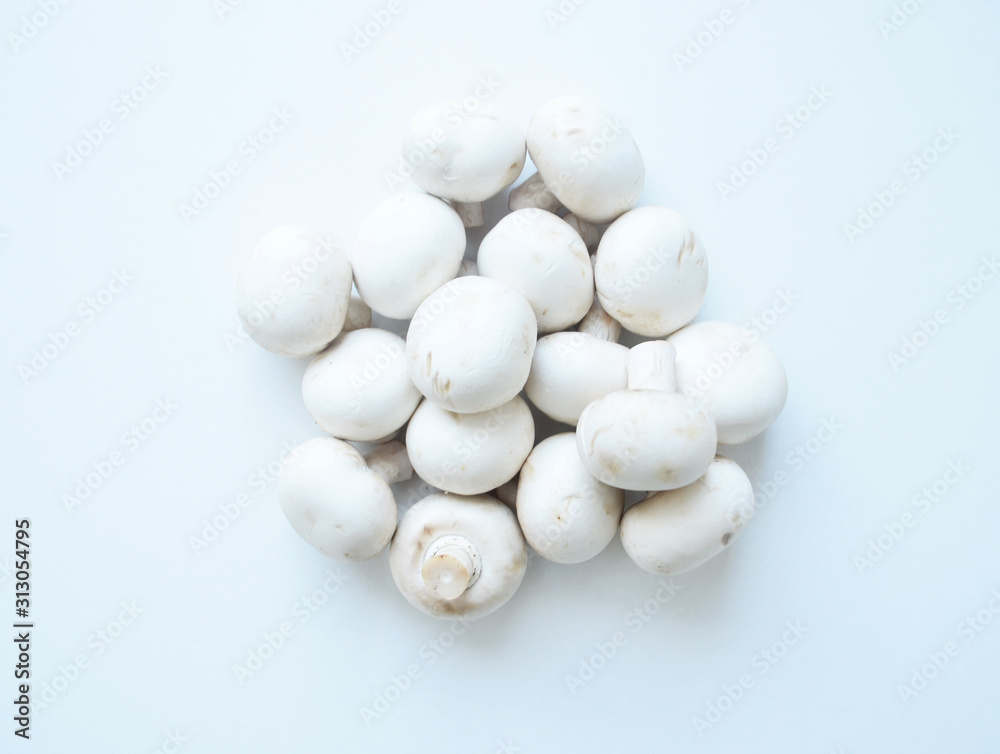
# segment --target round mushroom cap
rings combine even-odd
[[[595,224],[608,223],[636,205],[644,185],[644,165],[642,157],[630,133],[610,109],[582,97],[564,96],[549,101],[536,112],[528,127],[526,137],[527,149],[546,186],[566,208],[579,217]]]
[[[542,557],[555,562],[567,564],[583,562],[598,555],[616,535],[624,504],[624,491],[610,486],[593,477],[585,468],[579,457],[574,432],[555,434],[543,441],[532,450],[521,470],[517,491],[516,512],[525,539]]]
[[[667,335],[689,323],[701,308],[707,290],[708,268],[705,250],[682,214],[668,208],[648,206],[629,211],[613,223],[603,235],[596,254],[595,281],[600,302],[606,311],[627,329],[640,335],[655,337]]]
[[[375,441],[399,430],[409,419],[422,397],[409,378],[405,356],[405,342],[401,337],[382,329],[366,328],[340,334],[329,347],[318,355],[305,371],[302,382],[302,396],[308,412],[324,431],[338,438],[354,441]]]
[[[326,347],[342,330],[349,305],[352,283],[352,268],[345,254],[310,229],[297,226],[283,226],[269,232],[257,243],[245,263],[237,284],[237,315],[243,327],[253,340],[267,350],[281,356],[296,358],[312,355]]]
[[[462,496],[439,493],[427,496],[415,504],[403,515],[391,544],[389,559],[391,572],[398,589],[411,604],[429,615],[446,618],[479,618],[495,610],[511,598],[521,583],[526,569],[527,553],[525,541],[513,512],[505,505],[489,495]],[[468,588],[457,597],[448,599],[423,580],[425,559],[435,553],[435,544],[447,538],[449,542],[464,541],[478,554],[478,571]]]
[[[580,417],[576,434],[579,454],[588,471],[603,482],[625,490],[659,490],[674,489],[690,484],[704,473],[717,451],[716,426],[704,408],[685,395],[659,390],[641,389],[616,391],[590,404]]]
[[[525,390],[528,397],[537,408],[554,420],[575,426],[584,409],[592,402],[610,393],[627,387],[627,370],[628,348],[587,333],[573,332],[552,333],[539,339],[536,345]]]
[[[750,480],[737,463],[723,456],[716,456],[703,476],[694,483],[679,489],[654,493],[625,512],[621,525],[622,543],[629,557],[642,569],[654,574],[675,575],[691,570],[720,553],[739,537],[753,513],[753,490]]]
[[[429,193],[439,197],[465,203],[482,202],[498,194],[519,176],[524,166],[526,151],[524,134],[519,124],[494,102],[476,100],[477,104],[471,111],[462,99],[453,99],[422,108],[410,122],[403,140],[403,156],[411,167],[411,177],[416,184]]]
[[[406,441],[408,456],[416,474],[429,483],[445,491],[467,495],[480,494],[501,486],[516,475],[531,451],[534,439],[534,422],[529,408],[522,398],[515,396],[512,400],[496,408],[480,413],[457,413],[442,408],[430,401],[423,401],[414,413],[407,428]]]
[[[464,276],[448,282],[425,300],[414,314],[407,333],[406,348],[410,377],[417,388],[425,397],[444,408],[461,413],[473,413],[487,411],[508,402],[521,391],[528,377],[537,336],[536,320],[530,305],[520,293],[499,281],[477,276]]]
[[[692,324],[673,334],[668,340],[676,349],[677,390],[692,397],[705,407],[716,423],[720,443],[730,445],[746,442],[762,432],[779,416],[785,404],[788,388],[786,373],[778,356],[761,338],[759,334],[729,323],[711,321]]]
[[[594,282],[592,263],[585,244],[577,232],[557,215],[538,209],[521,209],[503,217],[481,242],[477,259],[479,274],[484,277],[500,280],[524,295],[533,309],[540,333],[560,331],[578,322],[586,315],[593,302]]]
[[[389,197],[374,208],[361,222],[355,247],[350,255],[356,286],[363,300],[376,312],[386,317],[401,319],[410,318],[426,297],[456,275],[465,252],[466,238],[464,226],[458,214],[442,200],[424,193],[404,192]]]
[[[335,559],[358,561],[373,557],[387,547],[396,526],[397,510],[394,496],[388,484],[366,465],[365,460],[354,447],[343,441],[328,437],[320,437],[307,441],[296,448],[285,463],[278,477],[277,494],[282,510],[296,532],[307,542],[325,555]]]

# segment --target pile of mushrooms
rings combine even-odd
[[[738,464],[718,453],[719,446],[748,442],[776,420],[786,401],[787,380],[780,360],[757,334],[720,321],[693,322],[705,299],[708,277],[706,250],[682,214],[661,206],[637,206],[645,183],[644,163],[633,138],[612,110],[582,97],[560,97],[542,105],[523,132],[515,119],[491,102],[443,101],[418,111],[406,130],[402,148],[418,189],[391,195],[361,220],[354,245],[344,251],[305,227],[286,226],[266,234],[252,251],[238,280],[237,314],[248,335],[269,352],[292,358],[312,357],[300,384],[305,408],[325,435],[299,445],[281,469],[277,495],[286,518],[302,539],[330,558],[360,562],[389,549],[388,566],[403,598],[428,615],[471,619],[490,613],[512,598],[525,576],[529,548],[548,561],[570,565],[594,558],[619,534],[625,551],[638,567],[653,574],[682,574],[719,554],[740,536],[755,509],[752,485]],[[537,171],[507,194],[510,212],[485,234],[473,259],[466,259],[467,229],[484,225],[483,205],[507,190],[521,175],[528,155]],[[435,490],[399,514],[392,485],[416,476]],[[405,339],[391,332],[392,320],[409,320]],[[619,343],[623,328],[634,335],[631,348]],[[627,507],[637,491],[646,497]]]

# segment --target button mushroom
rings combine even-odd
[[[644,185],[644,163],[633,138],[611,110],[585,98],[566,96],[550,100],[538,110],[529,124],[526,135],[527,149],[538,172],[510,193],[509,206],[512,210],[533,206],[555,212],[560,204],[582,219],[599,224],[610,222],[636,205]]]
[[[305,371],[302,381],[302,396],[308,412],[323,430],[338,438],[354,441],[374,441],[396,432],[409,420],[421,397],[409,377],[405,356],[405,341],[400,337],[382,329],[366,328],[341,334],[328,348],[317,356]]]
[[[315,232],[301,226],[283,226],[269,232],[257,243],[243,266],[237,285],[237,315],[244,328],[253,340],[267,350],[281,356],[296,358],[312,355],[327,346],[342,330],[348,310],[352,285],[352,268],[344,253],[319,237]]]
[[[580,461],[574,433],[560,433],[547,438],[532,450],[521,470],[516,499],[517,517],[527,542],[544,558],[559,563],[579,563],[594,557],[608,545],[617,532],[624,505],[624,491],[608,485],[593,477]]]
[[[676,348],[677,356],[676,370],[678,390],[692,397],[705,407],[716,423],[720,443],[729,445],[743,443],[764,431],[780,414],[786,401],[788,388],[785,371],[777,355],[759,336],[733,324],[722,322],[700,322],[688,326],[673,334],[668,340]]]
[[[477,261],[480,276],[501,281],[523,294],[533,309],[540,333],[560,331],[580,321],[590,308],[594,294],[593,271],[585,243],[572,227],[554,214],[536,209],[522,209],[504,217],[484,237],[479,248]]]
[[[457,213],[442,200],[422,193],[406,192],[389,197],[374,208],[361,222],[355,247],[350,254],[356,285],[364,301],[377,313],[389,318],[404,319],[412,317],[420,303],[430,294],[457,274],[466,246],[465,229]]]
[[[412,319],[406,336],[406,350],[410,377],[418,389],[426,398],[449,410],[464,413],[488,411],[506,403],[519,393],[526,382],[537,337],[537,326],[532,307],[520,293],[499,281],[477,276],[464,276],[451,281],[437,290],[420,305]]]
[[[393,578],[400,592],[413,605],[431,616],[474,619],[492,612],[509,600],[523,580],[527,559],[526,544],[514,515],[507,506],[487,495],[462,496],[440,493],[430,495],[417,502],[403,515],[391,544],[389,559]]]
[[[613,392],[589,404],[580,417],[577,429],[578,452],[588,471],[603,482],[626,490],[661,490],[678,488],[691,483],[704,473],[716,452],[717,436],[715,425],[705,409],[689,397],[674,391],[674,348],[665,341],[648,341],[631,348],[627,361],[628,389]]]
[[[481,101],[474,111],[467,111],[461,100],[450,100],[422,108],[410,122],[403,140],[404,157],[412,164],[411,177],[416,184],[429,193],[451,201],[466,227],[477,227],[483,224],[483,202],[499,193],[517,179],[523,169],[526,153],[524,133],[516,121],[492,101]]]
[[[531,451],[534,439],[534,422],[526,402],[516,395],[511,401],[489,411],[461,414],[444,409],[430,401],[424,400],[414,413],[407,428],[406,439],[410,460],[418,476],[445,491],[468,495],[484,493],[502,485],[515,476]]]
[[[656,492],[626,511],[621,524],[621,538],[626,553],[643,570],[656,574],[675,575],[695,568],[721,552],[741,534],[752,512],[753,491],[751,483],[738,464],[722,456],[716,456],[703,476],[692,484],[678,489]]]
[[[404,446],[396,441],[380,445],[366,457],[346,442],[331,437],[320,437],[307,441],[296,448],[285,463],[278,478],[277,493],[282,510],[295,531],[307,542],[328,557],[356,561],[368,559],[378,554],[388,545],[396,526],[398,510],[390,484],[411,478],[412,474]]]

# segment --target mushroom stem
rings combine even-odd
[[[482,202],[467,203],[463,202],[453,201],[452,205],[455,210],[461,219],[465,228],[472,228],[484,226],[484,206]]]
[[[481,569],[479,553],[473,544],[466,537],[455,535],[447,535],[436,540],[426,551],[421,570],[422,581],[438,597],[450,601],[458,598],[477,580]]]
[[[555,213],[562,205],[558,198],[548,189],[539,173],[536,172],[523,183],[512,190],[509,195],[508,206],[512,212],[520,209],[535,208]]]
[[[463,259],[456,277],[471,276],[478,276],[479,274],[477,262],[472,260]]]
[[[673,345],[666,341],[654,340],[638,344],[629,351],[626,364],[629,390],[649,389],[670,392],[676,392],[676,376],[675,369],[676,351]]]
[[[580,218],[573,214],[569,214],[561,218],[567,223],[580,235],[586,246],[589,253],[593,254],[596,250],[599,244],[601,237],[601,231],[596,225]]]
[[[393,441],[383,443],[366,455],[365,460],[368,467],[380,476],[389,484],[393,484],[410,479],[414,475],[404,443]]]
[[[372,310],[361,298],[356,292],[352,292],[350,299],[342,332],[347,332],[370,327],[372,320]]]
[[[595,290],[593,303],[590,309],[579,324],[577,330],[582,333],[586,333],[610,342],[617,343],[621,332],[622,327],[620,323],[607,313],[601,304],[598,295]],[[591,255],[591,263],[596,265],[596,256]]]
[[[495,497],[512,509],[516,509],[516,499],[519,480],[517,476],[515,477],[494,490]]]

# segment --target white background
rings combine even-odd
[[[53,700],[34,711],[30,743],[13,737],[14,645],[0,633],[0,751],[150,753],[183,738],[183,752],[845,752],[996,752],[1000,622],[990,590],[1000,589],[997,400],[1000,275],[979,284],[969,300],[957,290],[997,253],[999,7],[985,0],[910,0],[894,31],[892,1],[586,2],[561,19],[554,3],[401,0],[385,29],[349,61],[341,48],[384,5],[247,0],[223,14],[208,0],[129,4],[68,2],[24,44],[13,38],[41,5],[15,0],[0,11],[0,227],[4,492],[0,506],[0,616],[7,627],[13,612],[13,519],[30,516],[32,536],[32,695]],[[784,414],[761,438],[734,450],[765,502],[744,536],[727,554],[674,582],[681,590],[660,606],[657,579],[634,568],[617,541],[586,565],[558,566],[533,558],[521,590],[502,610],[466,629],[415,612],[394,589],[385,554],[365,564],[337,566],[297,539],[256,472],[292,444],[320,434],[300,403],[299,380],[307,361],[282,360],[247,342],[235,345],[234,285],[244,257],[260,235],[281,224],[310,224],[349,245],[363,213],[391,192],[384,175],[398,166],[401,132],[418,107],[445,96],[472,94],[481,76],[497,83],[492,97],[524,123],[550,97],[573,92],[605,101],[622,113],[647,161],[644,202],[684,211],[707,247],[712,277],[701,319],[770,319],[766,337],[785,362],[791,390]],[[206,208],[186,223],[179,206],[234,158],[242,169]],[[778,148],[736,192],[723,197],[718,184],[770,137]],[[273,108],[286,108],[293,120],[252,162],[240,155],[241,144],[268,124]],[[113,128],[73,172],[58,175],[53,165],[106,117]],[[125,460],[80,506],[66,509],[78,481],[116,450]],[[257,672],[238,680],[233,670],[286,621],[295,630]],[[905,189],[868,230],[852,239],[844,228],[897,179]],[[195,552],[191,542],[242,492],[253,501],[208,547]],[[950,641],[957,651],[915,697],[899,689]],[[168,398],[179,407],[133,450],[122,437]],[[80,332],[34,376],[21,369],[69,322]],[[930,508],[913,500],[954,462],[969,469]],[[689,64],[676,57],[727,8],[732,22]],[[166,76],[124,120],[118,98],[140,84],[149,65]],[[904,363],[889,360],[941,308],[947,321]],[[80,313],[122,267],[132,280],[96,317]],[[858,560],[906,513],[912,523],[870,568]],[[807,101],[814,86],[830,97],[792,131],[780,121]],[[591,659],[618,631],[627,639],[610,660]],[[752,682],[734,705],[718,699],[746,673]],[[795,303],[777,318],[766,311],[782,291]],[[373,720],[363,715],[386,691],[393,702]],[[326,602],[312,613],[300,602],[319,589]],[[939,128],[955,133],[946,150],[933,147]],[[807,630],[784,648],[788,621]],[[927,149],[935,161],[922,171],[911,161]],[[758,653],[777,643],[782,656],[772,664]],[[121,603],[142,612],[123,628]],[[490,223],[506,208],[501,198],[487,207]],[[322,593],[330,569],[343,585]],[[825,420],[840,428],[813,441]]]

